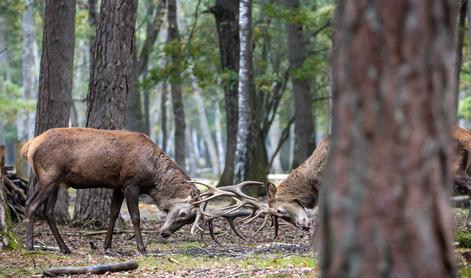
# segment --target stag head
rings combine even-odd
[[[160,235],[164,238],[168,238],[172,234],[181,228],[182,226],[193,223],[195,221],[197,213],[197,208],[191,203],[191,197],[186,199],[176,200],[171,203],[166,216],[165,222],[160,231]]]
[[[294,225],[295,226],[304,230],[310,230],[311,222],[307,214],[305,209],[297,200],[293,198],[289,199],[285,199],[277,198],[277,190],[276,186],[272,183],[268,181],[267,186],[269,213],[274,217],[275,221],[275,230],[277,227],[277,218],[280,218]],[[274,232],[277,233],[277,231]]]

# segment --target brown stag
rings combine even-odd
[[[198,202],[204,203],[211,198],[216,198],[220,196],[229,196],[233,198],[235,203],[228,207],[220,210],[216,213],[205,213],[204,206],[200,206],[197,219],[193,227],[199,227],[197,223],[200,219],[200,215],[206,216],[206,220],[230,214],[237,211],[239,216],[242,212],[241,208],[246,207],[252,212],[244,211],[247,214],[246,223],[264,215],[265,219],[259,230],[263,228],[270,216],[275,229],[274,239],[278,234],[278,217],[304,230],[310,230],[311,222],[306,212],[306,208],[315,208],[318,202],[319,192],[321,187],[327,166],[327,160],[329,151],[330,139],[326,136],[318,145],[310,157],[288,175],[289,176],[277,186],[270,182],[267,183],[268,200],[268,204],[263,203],[252,197],[246,195],[240,192],[235,192],[231,189],[226,191],[225,187],[215,188],[209,187],[207,194],[211,196]],[[211,235],[213,236],[211,221],[209,226]]]
[[[101,130],[89,128],[55,128],[47,131],[26,143],[21,150],[22,154],[28,161],[37,180],[36,189],[27,202],[27,220],[26,245],[29,250],[33,250],[33,228],[35,212],[46,201],[46,216],[48,224],[59,246],[61,253],[71,253],[58,231],[53,211],[59,187],[62,184],[78,189],[89,188],[109,188],[114,190],[112,199],[109,223],[104,244],[105,249],[111,248],[114,225],[125,197],[133,226],[139,252],[145,255],[146,251],[141,235],[138,199],[140,194],[148,194],[155,202],[159,208],[167,214],[164,224],[160,231],[160,235],[165,238],[183,226],[194,222],[198,209],[194,202],[200,200],[199,191],[181,168],[173,161],[146,135],[134,132],[110,130]],[[258,183],[248,181],[231,187],[240,189],[245,185]],[[239,215],[234,214],[225,216],[233,226],[233,219]]]
[[[454,184],[455,188],[463,189],[468,192],[471,198],[471,147],[471,131],[459,127],[455,127],[453,131],[453,137],[455,141],[454,152],[455,155],[452,166],[454,177]],[[466,221],[466,226],[468,230],[471,230],[471,208],[470,206],[468,213]]]
[[[278,232],[278,226],[277,219],[280,218],[304,230],[309,230],[312,221],[308,217],[305,210],[307,208],[312,209],[317,206],[319,194],[327,166],[330,142],[329,137],[325,137],[320,142],[309,158],[289,174],[288,177],[277,186],[271,183],[267,184],[269,211],[274,218],[275,234],[275,239]]]

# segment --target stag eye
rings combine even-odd
[[[282,208],[278,208],[277,211],[277,213],[282,214],[284,213],[284,210]]]
[[[185,212],[181,212],[179,216],[179,217],[183,218],[186,217],[186,213]]]

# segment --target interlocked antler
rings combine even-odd
[[[194,180],[193,183],[202,185],[208,188],[207,191],[199,195],[200,200],[193,202],[194,205],[198,205],[198,209],[196,218],[191,229],[192,234],[197,230],[204,231],[199,225],[204,216],[204,220],[208,221],[208,225],[212,239],[216,241],[219,244],[214,235],[213,220],[219,217],[224,217],[229,223],[231,228],[235,233],[236,235],[245,240],[248,240],[240,234],[236,228],[234,220],[239,217],[244,217],[244,223],[249,223],[263,214],[266,214],[263,224],[257,231],[257,232],[261,231],[266,224],[269,217],[267,205],[259,202],[256,198],[249,196],[242,192],[242,187],[249,185],[263,185],[263,183],[254,181],[247,181],[234,185],[225,186],[217,188]],[[207,202],[221,196],[231,197],[235,202],[234,204],[216,211],[206,211]],[[243,208],[249,208],[249,210]]]

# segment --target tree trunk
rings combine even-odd
[[[150,4],[147,8],[147,17],[151,17],[154,12],[154,19],[147,24],[146,33],[146,37],[144,41],[143,46],[138,56],[136,52],[133,58],[133,89],[128,96],[128,105],[126,121],[125,125],[126,129],[138,131],[149,134],[148,121],[146,125],[146,118],[144,116],[144,111],[142,106],[141,89],[140,91],[139,80],[140,76],[144,73],[147,67],[149,58],[163,22],[166,0],[160,0],[157,5]]]
[[[46,2],[42,52],[39,81],[39,94],[37,106],[35,134],[38,135],[51,128],[64,127],[68,127],[69,123],[71,102],[73,74],[73,64],[75,40],[75,0],[58,1],[48,0]],[[55,216],[59,223],[66,223],[70,221],[70,216],[68,212],[68,195],[66,189],[60,188],[55,208]],[[35,189],[35,184],[30,182],[30,187],[27,194],[31,196]]]
[[[0,52],[3,51],[0,55],[0,78],[1,78],[6,81],[10,81],[11,79],[11,74],[9,60],[8,55],[8,51],[6,51],[7,47],[6,36],[5,32],[7,32],[6,27],[5,29],[6,23],[6,18],[2,17],[1,19],[0,17]]]
[[[456,88],[455,107],[455,111],[458,112],[458,107],[460,88],[460,76],[462,64],[463,49],[464,43],[464,39],[466,16],[467,12],[468,0],[461,0],[460,8],[459,13],[459,17],[457,41],[455,67]]]
[[[87,122],[86,126],[101,129],[123,129],[126,110],[126,98],[132,85],[132,62],[134,33],[137,10],[137,0],[123,0],[118,4],[109,0],[102,0],[94,45],[93,60],[93,69],[91,73],[88,97]],[[97,227],[105,226],[109,215],[112,190],[100,188],[98,189],[86,189],[78,190],[73,221],[75,225],[91,225]]]
[[[170,80],[172,102],[175,125],[175,135],[174,133],[175,145],[174,149],[175,155],[175,162],[184,169],[186,168],[185,157],[185,151],[186,147],[185,140],[185,114],[183,101],[181,84],[182,80],[179,72],[182,68],[182,53],[180,53],[180,38],[177,21],[177,9],[176,0],[168,0],[168,8],[167,17],[168,21],[168,34],[167,43],[172,44],[170,56],[170,63],[173,69],[173,74]]]
[[[400,1],[340,1],[336,14],[335,50],[332,56],[334,61],[334,127],[327,183],[321,194],[321,271],[323,277],[456,277],[454,251],[452,245],[452,225],[448,199],[451,186],[452,128],[455,123],[454,105],[455,91],[454,61],[455,55],[455,2],[451,0],[429,1]]]
[[[198,112],[199,121],[202,134],[208,149],[210,160],[215,173],[219,174],[220,170],[218,156],[215,144],[210,131],[208,120],[206,114],[204,103],[200,90],[197,86],[194,81],[193,88],[195,100],[196,107]]]
[[[4,170],[5,162],[5,146],[0,144],[0,250],[6,248],[14,249],[21,245],[16,238],[12,228],[12,224],[10,215],[9,208],[7,201],[6,191],[4,183],[4,179],[5,169]]]
[[[270,147],[269,156],[272,157],[272,156],[276,150],[276,147],[281,137],[280,131],[281,129],[279,121],[279,117],[280,116],[276,115],[273,122],[271,128],[270,126],[269,135]],[[278,152],[273,159],[272,168],[273,173],[280,173],[282,172],[280,155]]]
[[[88,19],[90,27],[92,30],[96,30],[98,22],[97,7],[97,0],[88,0]],[[94,59],[93,55],[94,47],[94,43],[96,32],[90,32],[89,39],[89,54],[90,60],[89,58],[90,74],[93,70],[93,63]]]
[[[294,158],[292,167],[295,168],[310,156],[316,145],[315,136],[315,130],[311,99],[312,99],[310,88],[309,80],[299,76],[299,71],[302,67],[306,58],[306,52],[305,41],[303,31],[303,25],[290,22],[287,23],[288,55],[291,72],[290,76],[293,89],[293,94],[295,122],[295,141]],[[299,0],[283,0],[285,6],[292,11],[297,11],[300,7]]]
[[[237,140],[235,160],[235,169],[234,182],[239,183],[249,178],[250,174],[250,155],[252,142],[254,138],[254,121],[255,123],[253,108],[254,103],[252,59],[252,0],[241,0],[239,7],[239,27],[240,49],[238,97],[238,123]]]
[[[163,82],[162,84],[161,99],[162,97],[161,104],[161,131],[162,136],[161,145],[162,149],[164,152],[168,152],[167,141],[168,143],[168,137],[167,120],[168,94],[168,86],[167,82]]]
[[[29,101],[35,100],[37,97],[38,79],[37,72],[38,56],[36,53],[37,49],[33,10],[33,0],[24,0],[23,25],[23,37],[22,60],[22,74],[23,96],[24,100]],[[35,116],[33,111],[26,110],[21,112],[18,117],[18,138],[21,142],[34,137],[35,125]]]
[[[239,51],[240,47],[239,34],[239,0],[216,0],[215,5],[211,10],[215,17],[219,41],[219,46],[221,65],[221,70],[228,75],[228,79],[224,84],[225,107],[226,119],[226,145],[224,169],[217,186],[222,186],[232,184],[234,177],[234,169],[235,155],[237,140],[238,114],[238,79],[237,74],[239,70]]]
[[[215,110],[215,126],[216,138],[217,146],[218,160],[220,168],[218,174],[220,173],[222,169],[221,169],[224,162],[224,146],[222,132],[221,121],[222,123],[221,117],[221,113],[219,103],[219,101],[216,101]]]

